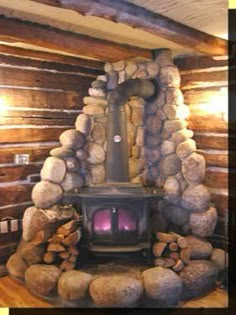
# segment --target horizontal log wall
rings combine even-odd
[[[65,130],[73,127],[75,120],[83,105],[83,97],[88,94],[88,88],[97,75],[103,73],[100,62],[92,61],[90,69],[90,62],[84,62],[84,67],[82,61],[79,66],[75,64],[76,58],[57,57],[57,62],[47,60],[49,54],[45,53],[46,61],[32,58],[17,57],[7,54],[0,54],[0,178],[0,220],[6,217],[21,219],[26,208],[31,205],[31,194],[34,183],[40,179],[39,175],[43,162],[51,149],[59,146],[59,135]],[[0,263],[4,263],[15,248],[22,232],[18,231],[4,234],[0,234]],[[30,161],[29,165],[17,165],[14,161],[15,154],[30,154]],[[44,53],[40,54],[40,59],[44,58]],[[73,64],[69,64],[72,59]]]
[[[179,67],[181,75],[181,85],[184,96],[185,103],[190,107],[190,116],[188,120],[188,127],[194,131],[194,138],[197,143],[198,153],[205,157],[207,168],[205,182],[212,194],[212,200],[217,208],[220,216],[221,227],[226,214],[228,210],[228,177],[229,173],[236,174],[236,168],[228,170],[228,156],[229,152],[228,143],[229,138],[228,131],[228,122],[224,120],[222,114],[218,112],[215,102],[219,96],[221,88],[227,87],[227,61],[223,60],[215,60],[209,57],[188,57],[175,59],[175,64]],[[236,151],[236,146],[230,148],[232,157],[235,161]],[[232,130],[235,130],[235,126],[232,126]],[[232,133],[229,137],[235,137]],[[216,229],[218,234],[219,229]]]

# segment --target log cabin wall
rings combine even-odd
[[[215,231],[215,238],[224,242],[224,236],[227,221],[228,201],[228,124],[225,113],[221,110],[223,106],[227,111],[227,96],[221,99],[222,91],[226,90],[228,83],[227,81],[228,77],[227,68],[228,62],[225,60],[215,60],[210,57],[185,57],[175,59],[175,64],[179,67],[181,75],[181,88],[184,95],[185,103],[190,107],[190,116],[188,120],[188,128],[194,131],[194,139],[197,143],[198,153],[204,155],[206,162],[206,171],[205,184],[210,189],[213,201],[218,210],[219,216],[218,224]],[[230,173],[234,174],[236,169],[230,169]],[[219,100],[226,103],[219,104]],[[232,156],[236,153],[231,152]]]
[[[19,55],[31,55],[30,59],[9,54],[10,48],[0,50],[7,50],[6,54],[0,53],[0,197],[0,221],[6,217],[21,219],[24,211],[31,203],[31,192],[35,182],[39,181],[40,170],[50,150],[59,144],[59,135],[66,129],[73,128],[74,122],[83,105],[82,99],[87,93],[91,83],[97,75],[103,73],[103,63],[91,60],[85,60],[46,53],[38,53],[17,49],[11,49]],[[8,233],[0,233],[0,263],[4,263],[13,251],[20,238],[21,230],[12,233],[9,222]],[[29,164],[18,165],[15,161],[15,154],[30,154]]]

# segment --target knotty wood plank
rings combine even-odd
[[[215,166],[228,168],[228,152],[222,150],[222,152],[218,151],[217,152],[217,153],[210,151],[210,152],[206,150],[197,150],[197,153],[201,154],[205,159],[206,161],[207,166]],[[236,155],[234,152],[234,156],[236,160]]]
[[[175,65],[180,69],[180,71],[192,70],[199,69],[208,69],[214,67],[221,67],[229,65],[227,60],[216,60],[214,59],[210,56],[186,56],[184,57],[176,57],[174,60]]]
[[[14,117],[16,116],[10,117],[2,117],[1,120],[1,125],[12,125],[10,126],[19,125],[29,125],[42,126],[40,125],[53,126],[57,125],[66,126],[64,125],[71,126],[71,128],[73,128],[76,117],[74,114],[72,118],[58,118],[54,119],[50,117],[37,118],[29,117]],[[53,113],[50,114],[53,116]]]
[[[228,172],[226,168],[226,172],[223,172],[219,169],[218,171],[216,166],[214,169],[206,169],[205,182],[204,180],[205,185],[209,187],[209,188],[226,189],[228,188]],[[235,173],[235,170],[232,170],[232,173]]]
[[[93,78],[70,74],[56,73],[45,71],[41,71],[25,69],[20,69],[8,67],[0,67],[0,78],[1,86],[8,85],[12,85],[16,86],[44,88],[55,89],[59,89],[67,91],[77,91],[81,93],[85,92],[84,96],[86,95],[89,88],[93,79]]]
[[[217,115],[203,115],[205,116],[198,115],[194,115],[191,113],[190,117],[188,120],[188,128],[194,131],[201,132],[211,132],[224,133],[228,132],[228,123],[221,118],[216,116]],[[234,124],[232,124],[232,128],[236,131],[236,128]]]
[[[190,105],[196,105],[204,103],[206,103],[208,104],[213,98],[218,96],[220,91],[220,88],[222,87],[210,87],[206,88],[192,89],[183,91],[184,99],[185,104]]]
[[[152,59],[152,55],[151,50],[117,43],[111,41],[94,38],[85,35],[81,35],[66,31],[64,31],[51,27],[34,23],[26,22],[21,20],[2,17],[0,17],[0,27],[1,31],[0,36],[0,40],[4,41],[19,42],[36,45],[36,46],[62,51],[76,55],[88,56],[86,58],[94,58],[105,62],[109,61],[113,62],[118,60],[136,57],[143,57],[148,59]]]
[[[66,127],[59,127],[57,128],[40,128],[36,129],[32,128],[20,128],[4,129],[0,129],[0,142],[1,144],[18,143],[37,142],[42,141],[58,141],[60,134],[64,131],[70,128]]]
[[[203,133],[201,134],[195,134],[194,136],[194,140],[196,141],[198,150],[199,149],[203,149],[228,150],[228,135],[226,134],[221,134],[220,138],[217,134],[211,133],[212,134]],[[230,148],[233,150],[236,148],[236,144],[235,147],[235,148]]]
[[[6,263],[8,259],[16,250],[18,244],[19,243],[14,241],[13,243],[8,244],[0,246],[0,263]],[[1,302],[0,305],[1,307]]]
[[[26,205],[24,204],[12,205],[8,207],[3,207],[5,208],[0,209],[0,220],[5,217],[7,216],[12,217],[15,219],[21,219],[23,216],[25,210],[32,205],[33,205],[32,201],[31,204]]]
[[[25,202],[31,201],[31,193],[34,185],[30,184],[18,184],[20,185],[16,185],[10,186],[0,187],[0,197],[1,195],[0,202],[0,207],[2,206],[6,206],[11,204],[15,204]]]
[[[224,194],[214,192],[214,194],[212,191],[211,195],[211,199],[212,201],[215,205],[217,209],[219,216],[224,217],[227,212],[229,207],[228,205],[229,199],[228,201],[228,196]],[[236,202],[235,203],[236,205]]]
[[[21,237],[21,233],[22,233],[21,231],[17,231],[15,232],[11,232],[3,234],[1,234],[0,241],[0,249],[2,245],[6,245],[10,243],[17,242],[19,242]]]
[[[96,60],[86,59],[82,58],[63,55],[56,53],[47,52],[35,50],[26,49],[0,44],[0,52],[9,55],[19,56],[24,57],[28,57],[32,59],[41,60],[52,61],[58,63],[73,65],[78,66],[84,68],[93,69],[103,71],[104,69],[104,63],[100,61]]]
[[[66,64],[44,61],[35,60],[27,58],[11,56],[0,54],[0,65],[9,65],[17,67],[23,67],[27,68],[32,67],[32,68],[53,70],[61,72],[70,73],[70,72],[91,77],[92,78],[96,78],[96,76],[104,73],[104,71],[93,69],[85,68],[78,66]]]
[[[181,74],[181,88],[184,90],[203,87],[211,87],[227,85],[228,77],[228,72],[223,70],[223,71],[204,72],[194,73]]]
[[[14,163],[14,155],[17,154],[29,154],[30,156],[30,162],[36,162],[45,160],[46,157],[49,156],[49,151],[54,148],[60,146],[56,144],[54,146],[36,147],[24,147],[4,148],[0,148],[0,163],[5,164],[10,163]]]
[[[39,174],[42,167],[42,165],[28,164],[29,165],[24,165],[6,166],[0,167],[0,182],[10,182],[22,180],[26,180],[28,175],[35,174]]]
[[[227,41],[202,32],[182,24],[164,16],[147,10],[134,4],[128,3],[123,0],[101,0],[98,2],[94,0],[75,1],[36,0],[36,2],[45,3],[57,7],[75,10],[82,14],[104,18],[109,20],[126,24],[130,26],[144,30],[155,35],[166,39],[173,42],[203,53],[209,55],[227,55]]]
[[[35,90],[31,89],[11,88],[6,88],[0,87],[0,97],[6,102],[7,106],[18,107],[46,108],[47,109],[65,109],[69,110],[73,109],[73,110],[82,108],[83,101],[83,97],[87,92],[78,86],[76,91],[57,91]]]

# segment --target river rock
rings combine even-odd
[[[217,217],[218,217],[216,209],[214,207],[210,207],[207,211],[201,212],[195,212],[191,213],[190,218],[190,224],[192,231],[193,234],[202,237],[208,237],[212,235],[216,226],[217,221]]]
[[[67,192],[73,189],[79,188],[83,186],[84,182],[82,177],[78,174],[77,173],[67,172],[65,178],[61,184],[61,187],[62,185],[64,191]]]
[[[218,248],[214,248],[212,252],[211,258],[210,258],[211,260],[218,269],[220,271],[224,271],[227,267],[228,269],[228,253],[226,252],[222,249]]]
[[[85,138],[83,134],[80,132],[74,129],[70,129],[65,131],[60,135],[59,139],[62,145],[67,148],[77,150],[75,149],[80,149],[84,146],[85,142]]]
[[[164,216],[166,217],[169,222],[178,226],[182,226],[188,223],[189,221],[189,216],[190,216],[189,212],[179,206],[175,205],[172,205],[168,204],[165,208],[163,212]]]
[[[92,182],[95,186],[95,184],[100,184],[104,182],[105,180],[105,169],[104,164],[98,164],[96,165],[91,165],[90,168]]]
[[[66,165],[64,161],[58,158],[54,157],[48,157],[45,161],[40,173],[41,179],[55,183],[60,183],[63,179],[65,175],[66,171]]]
[[[105,159],[105,152],[103,148],[103,147],[96,143],[90,142],[88,146],[88,151],[89,155],[87,161],[91,164],[97,164],[102,163]]]
[[[182,91],[178,88],[176,88],[168,87],[166,93],[166,102],[167,104],[182,105],[184,103],[184,99]]]
[[[171,197],[176,197],[180,196],[181,190],[178,180],[174,177],[172,176],[167,178],[164,184],[164,189],[168,197],[169,202],[171,199]]]
[[[148,168],[143,171],[142,173],[141,180],[144,186],[148,186],[156,184],[155,183],[155,181],[159,173],[157,167],[153,166],[153,167]]]
[[[124,60],[119,60],[121,61],[114,62],[112,65],[113,70],[118,72],[124,70],[126,66],[126,61]]]
[[[175,152],[176,145],[175,142],[168,140],[164,140],[161,146],[161,154],[163,155],[167,155]]]
[[[146,64],[146,69],[148,73],[148,76],[153,78],[157,76],[159,73],[160,67],[157,63],[153,62],[150,62]]]
[[[98,98],[96,97],[87,96],[83,98],[83,100],[84,104],[89,105],[98,105],[103,106],[103,107],[108,105],[108,103],[107,99]]]
[[[118,75],[118,85],[125,81],[126,79],[126,72],[123,70],[119,72]]]
[[[91,116],[84,114],[80,114],[77,118],[75,124],[75,126],[76,130],[80,132],[86,136],[88,136],[90,133],[93,127],[93,118],[92,120]]]
[[[176,153],[177,155],[180,159],[184,159],[189,156],[189,155],[195,151],[196,151],[196,142],[194,140],[190,139],[187,140],[178,144],[176,149]]]
[[[93,278],[91,274],[76,270],[72,270],[63,273],[58,282],[58,295],[67,300],[72,301],[80,299],[87,297],[88,293],[89,286]]]
[[[181,169],[181,162],[180,160],[175,153],[171,154],[170,154],[163,157],[160,163],[160,169],[162,173],[166,176],[171,176],[177,174]]]
[[[135,140],[137,135],[136,132],[136,128],[129,120],[127,123],[127,135],[128,145],[131,146],[135,144]]]
[[[190,113],[189,106],[188,106],[184,104],[180,105],[177,108],[176,113],[176,117],[179,119],[183,119],[183,120],[189,117]]]
[[[164,127],[167,132],[172,133],[173,133],[181,129],[183,129],[187,127],[188,123],[184,120],[168,120],[164,122]]]
[[[184,177],[189,184],[199,184],[204,181],[205,177],[205,171],[206,165],[205,158],[201,155],[194,152],[183,161],[182,168],[182,172],[184,176]]]
[[[138,67],[136,63],[128,63],[125,69],[125,71],[128,77],[132,77],[136,71],[137,71]]]
[[[106,93],[103,89],[93,88],[89,88],[88,91],[89,95],[95,97],[106,98]]]
[[[169,120],[174,120],[178,119],[177,112],[177,108],[179,107],[175,105],[171,105],[167,104],[163,107],[163,111],[164,111],[166,115]]]
[[[13,253],[15,254],[11,255],[7,262],[6,266],[8,271],[10,275],[17,278],[24,279],[25,271],[27,270],[28,266],[28,265],[24,259],[23,259],[19,253]]]
[[[92,137],[95,143],[102,145],[105,141],[106,137],[106,133],[105,130],[104,125],[99,123],[95,123],[93,129],[92,133]]]
[[[173,62],[172,53],[171,49],[165,48],[163,49],[158,49],[157,53],[156,51],[155,54],[155,60],[160,66],[173,65]]]
[[[116,276],[101,276],[94,280],[91,284],[89,288],[90,294],[95,305],[105,307],[125,307],[132,306],[141,298],[143,291],[143,287],[141,281],[134,278],[128,276],[118,275]]]
[[[158,161],[160,159],[161,155],[160,149],[157,147],[151,147],[145,146],[144,149],[144,158],[146,162],[154,163]]]
[[[93,88],[98,89],[102,89],[106,88],[106,81],[107,80],[105,76],[102,76],[106,79],[105,80],[102,80],[98,79],[92,82],[91,85]]]
[[[147,296],[157,301],[162,305],[174,305],[179,301],[183,285],[182,279],[173,271],[169,269],[161,267],[156,267],[145,270],[142,274],[142,278]]]
[[[167,115],[162,109],[158,109],[156,113],[157,116],[162,120],[166,120],[167,119]]]
[[[162,141],[161,136],[158,134],[154,135],[146,135],[146,138],[145,136],[147,146],[151,147],[155,147],[159,145]]]
[[[193,137],[193,132],[192,130],[184,129],[186,128],[179,130],[173,133],[172,132],[171,140],[177,143],[177,144],[183,141],[187,140],[192,137]]]
[[[141,152],[141,148],[137,145],[135,145],[131,147],[131,156],[134,158],[140,158]]]
[[[177,89],[180,85],[180,75],[179,71],[177,67],[173,65],[169,65],[161,67],[160,74],[160,81],[161,83],[171,87],[177,87]]]
[[[83,107],[83,112],[88,115],[97,117],[98,116],[103,116],[104,114],[104,108],[102,106],[98,105],[87,105]]]
[[[191,211],[203,211],[207,209],[210,201],[210,193],[207,187],[201,184],[199,185],[192,185],[187,188],[183,193],[181,203],[182,207]]]
[[[113,64],[109,62],[106,62],[104,65],[104,71],[108,73],[112,71],[113,69]]]
[[[88,158],[88,154],[87,150],[81,149],[79,150],[77,150],[75,154],[77,159],[80,159],[78,160],[83,161],[87,159]]]
[[[62,159],[70,157],[73,157],[74,156],[74,152],[71,150],[64,147],[60,147],[58,148],[53,149],[50,151],[50,155],[54,157],[56,157]]]
[[[28,268],[25,273],[25,282],[28,289],[34,293],[41,296],[46,297],[47,297],[56,293],[57,283],[59,278],[61,274],[61,270],[55,266],[51,265],[44,265],[36,264],[38,265],[33,265]]]
[[[155,101],[157,108],[162,108],[165,103],[166,105],[166,88],[160,88],[157,98]]]
[[[151,102],[148,102],[145,108],[145,111],[148,116],[152,115],[156,115],[154,114],[156,113],[158,108],[156,103],[154,100],[153,102],[149,103]]]
[[[37,264],[41,263],[43,259],[43,256],[45,252],[45,247],[42,245],[34,245],[33,243],[24,241],[25,240],[21,240],[19,245],[17,249],[17,253],[19,253],[24,260],[28,265]]]
[[[48,208],[57,203],[61,198],[63,194],[63,191],[61,187],[57,184],[53,183],[43,180],[35,185],[32,191],[32,200],[34,203],[36,207],[43,208],[43,209]]]
[[[193,235],[187,235],[186,238],[188,242],[189,246],[191,250],[191,259],[195,260],[198,259],[209,259],[212,253],[213,249],[212,245],[204,239]]]
[[[192,261],[186,266],[184,268],[180,273],[180,277],[182,278],[184,286],[184,292],[185,296],[190,297],[194,297],[201,296],[205,294],[216,286],[217,274],[217,269],[211,261],[201,260]]]
[[[131,119],[134,125],[139,126],[143,125],[144,123],[144,107],[142,106],[138,106],[136,107],[132,107],[132,112]]]
[[[151,115],[153,116],[149,116],[146,120],[146,130],[147,130],[149,134],[154,135],[160,131],[162,127],[162,120],[156,115]]]
[[[72,172],[78,172],[80,169],[80,165],[79,161],[75,158],[71,157],[73,158],[67,158],[65,159],[66,167],[67,171]]]

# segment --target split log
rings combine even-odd
[[[153,253],[155,257],[161,257],[167,245],[167,243],[163,242],[158,242],[154,244],[153,247]]]
[[[79,229],[69,235],[65,238],[62,241],[63,244],[67,246],[72,246],[77,244],[81,238],[81,230]]]
[[[79,251],[76,247],[72,246],[71,245],[68,249],[69,253],[73,254],[74,255],[79,255]]]
[[[187,248],[182,249],[180,252],[180,257],[182,261],[186,264],[188,264],[190,262],[191,256],[191,249],[187,247]]]
[[[180,254],[177,252],[170,252],[169,257],[170,258],[176,261],[177,260],[180,258]]]
[[[180,259],[179,258],[176,262],[176,264],[171,268],[175,271],[178,272],[182,271],[182,270],[184,267],[185,266],[183,261]]]
[[[65,237],[63,234],[54,234],[50,239],[49,237],[48,241],[53,244],[60,244],[63,240]]]
[[[186,238],[182,237],[178,237],[180,238],[177,238],[177,243],[180,248],[183,249],[187,247],[188,247],[188,240],[187,242]]]
[[[76,220],[72,220],[67,223],[61,226],[57,229],[57,234],[64,234],[62,235],[67,236],[74,232],[76,229],[78,224]]]
[[[157,258],[156,260],[155,258],[154,265],[157,266],[163,267],[165,268],[169,268],[174,266],[175,264],[175,260],[174,260],[170,258]]]
[[[177,238],[176,234],[172,233],[173,234],[168,233],[158,232],[156,233],[156,237],[159,241],[167,243],[175,242],[177,239]]]
[[[176,252],[178,250],[178,246],[176,242],[172,242],[170,244],[169,242],[168,248],[171,250],[169,251]]]
[[[76,264],[76,262],[71,262],[68,260],[63,260],[59,267],[61,269],[59,270],[65,271],[69,271],[74,269]]]
[[[63,259],[68,259],[70,255],[71,254],[67,251],[63,252],[61,252],[59,253],[59,257]]]
[[[57,253],[55,252],[46,252],[44,255],[43,260],[46,264],[50,264],[54,263],[57,257]]]
[[[47,251],[58,252],[62,252],[66,251],[65,247],[64,246],[60,244],[56,244],[50,243],[47,248]]]
[[[68,259],[68,261],[73,263],[77,261],[77,255],[74,255],[72,253]]]

